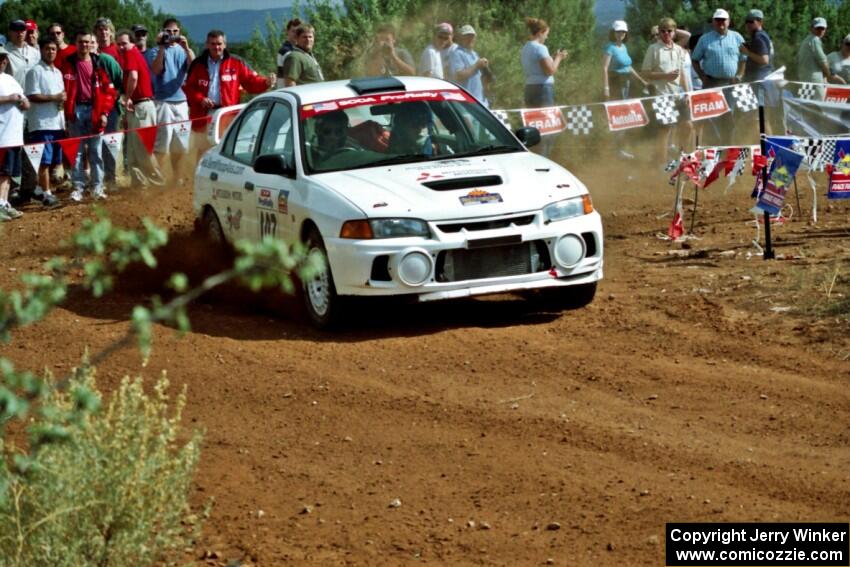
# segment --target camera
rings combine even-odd
[[[481,68],[481,72],[482,78],[491,82],[495,80],[495,75],[490,68],[489,65],[488,65]]]
[[[162,32],[159,37],[158,43],[161,45],[167,45],[177,43],[180,41],[180,36],[167,33],[168,32]]]

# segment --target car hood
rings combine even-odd
[[[358,206],[369,217],[414,217],[432,221],[490,216],[537,210],[550,203],[584,194],[586,187],[567,170],[542,156],[529,152],[523,152],[468,158],[463,158],[317,174],[314,179]]]

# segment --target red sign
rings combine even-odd
[[[640,100],[629,100],[631,101],[614,102],[605,104],[609,127],[610,131],[618,131],[633,128],[642,127],[648,125],[649,120],[643,105]]]
[[[826,87],[825,102],[838,103],[847,103],[850,99],[850,88],[844,87]]]
[[[557,107],[547,108],[522,110],[521,115],[523,125],[533,127],[538,129],[541,135],[553,134],[563,131],[566,127],[564,118],[560,108]]]
[[[701,120],[720,116],[730,111],[722,90],[701,90],[688,93],[689,98],[690,110],[692,120]]]

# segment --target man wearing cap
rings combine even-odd
[[[29,108],[30,104],[28,100],[24,95],[22,87],[11,75],[7,74],[9,59],[9,54],[4,48],[0,47],[0,145],[2,156],[0,156],[0,222],[6,221],[20,217],[22,213],[13,208],[9,201],[9,194],[12,177],[17,177],[21,175],[21,148],[23,144],[24,120],[23,112]]]
[[[39,47],[39,31],[37,23],[31,19],[25,20],[26,28],[26,32],[25,39],[28,44],[38,49]]]
[[[133,35],[133,41],[142,56],[145,56],[147,49],[148,30],[143,24],[135,24],[130,28]]]
[[[850,84],[850,33],[843,40],[841,48],[837,51],[830,53],[827,58],[831,73],[833,78],[840,78],[846,84]],[[833,82],[842,82],[837,80],[833,80]]]
[[[438,24],[435,28],[432,41],[423,51],[419,62],[418,73],[423,76],[444,79],[444,71],[441,54],[441,51],[447,47],[451,42],[453,30],[451,24],[445,22]]]
[[[476,41],[476,33],[473,27],[467,24],[461,27],[459,40],[457,49],[450,55],[449,77],[458,83],[483,104],[488,107],[488,102],[485,96],[482,78],[482,70],[489,70],[489,61],[485,58],[481,58],[474,50],[474,45]]]
[[[160,163],[164,164],[166,160],[170,161],[171,167],[170,175],[182,181],[180,161],[189,152],[189,136],[179,136],[181,125],[174,124],[189,120],[189,110],[186,94],[182,88],[187,76],[189,67],[196,57],[186,38],[182,33],[179,21],[173,18],[168,18],[163,22],[162,30],[157,37],[157,45],[149,49],[145,55],[152,72],[153,82],[153,96],[156,109],[156,119],[158,124],[172,124],[172,126],[163,126],[158,129],[155,150]]]
[[[744,81],[749,82],[761,80],[768,76],[773,70],[772,62],[774,51],[771,39],[763,28],[764,15],[762,11],[757,9],[751,9],[746,17],[746,28],[749,33],[749,38],[740,48],[741,53],[746,56],[744,77]]]
[[[826,55],[823,49],[822,40],[826,33],[827,23],[824,17],[817,17],[812,20],[809,34],[803,41],[798,51],[797,60],[797,69],[798,77],[801,82],[822,83],[829,81],[838,82],[838,80],[834,80],[834,76],[829,67]]]
[[[745,58],[740,52],[740,46],[746,42],[738,32],[729,29],[730,16],[725,9],[719,9],[714,12],[712,23],[713,30],[704,34],[700,38],[692,55],[694,68],[702,81],[704,88],[710,88],[726,86],[740,81],[744,74]]]
[[[13,20],[9,26],[9,40],[5,47],[8,54],[8,66],[6,72],[11,74],[23,89],[27,72],[40,60],[40,51],[26,42],[27,26],[26,22],[22,20]]]

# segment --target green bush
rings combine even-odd
[[[80,386],[95,393],[93,370],[87,372],[66,391],[50,387],[42,400],[42,412],[30,423],[29,431],[59,430],[67,432],[62,442],[42,444],[37,452],[28,454],[26,470],[19,470],[15,456],[25,454],[20,448],[0,442],[3,458],[0,468],[0,484],[7,485],[6,498],[0,505],[0,566],[150,565],[189,545],[197,534],[197,516],[191,513],[187,497],[199,456],[200,434],[195,432],[186,440],[180,440],[182,411],[186,400],[182,391],[172,403],[167,393],[168,382],[163,374],[150,395],[145,393],[141,379],[125,380],[100,410],[84,414],[81,419],[72,422],[67,419],[76,410],[75,387]]]

